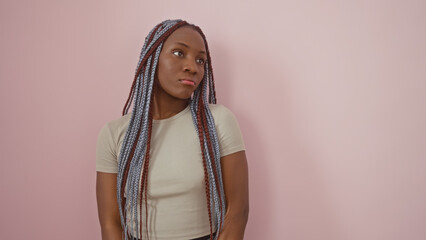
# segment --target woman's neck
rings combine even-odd
[[[187,107],[189,103],[189,99],[178,99],[164,93],[165,92],[159,91],[154,92],[152,107],[153,107],[152,111],[154,121],[155,120],[159,120],[169,118],[175,115],[183,110]]]

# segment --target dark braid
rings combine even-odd
[[[214,153],[213,152],[212,144],[209,133],[207,131],[205,135],[207,139],[208,150],[210,155],[213,156]],[[213,169],[214,179],[217,185],[218,184],[219,184],[218,174],[217,173],[217,169],[215,165],[213,165]],[[207,129],[207,122],[206,117],[203,113],[201,121],[202,119],[203,128],[206,129]],[[222,204],[220,204],[219,207],[220,210],[222,210]],[[219,191],[219,198],[221,197],[221,193]],[[200,104],[203,108],[204,108],[204,104]]]
[[[212,229],[211,205],[210,194],[210,189],[209,184],[210,186],[206,164],[203,142],[204,129],[203,129],[201,113],[202,111],[202,104],[199,104],[198,107],[197,115],[198,125],[197,123],[198,132],[203,134],[199,134],[200,143],[202,152],[203,165],[204,171],[205,189],[206,193],[207,205],[209,219],[210,227],[210,237],[212,237],[213,230]],[[202,95],[200,93],[200,99]]]

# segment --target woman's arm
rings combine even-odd
[[[97,172],[96,185],[96,191],[98,210],[98,214],[101,227],[102,240],[122,240],[122,230],[121,225],[116,191],[117,175],[116,173],[111,173]]]
[[[220,234],[219,240],[243,240],[246,224],[248,220],[249,206],[248,179],[248,166],[246,158],[245,151],[241,151],[222,157],[221,160],[222,175],[227,206],[223,231]]]

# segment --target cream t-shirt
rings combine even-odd
[[[150,159],[148,179],[148,225],[150,239],[173,240],[186,240],[200,237],[210,233],[210,229],[205,192],[204,174],[200,144],[193,122],[190,110],[189,106],[177,114],[167,119],[153,120]],[[122,145],[131,116],[131,112],[121,117],[105,124],[98,135],[96,151],[96,171],[110,173],[117,173],[119,156]],[[243,139],[238,123],[233,113],[227,108],[220,104],[208,104],[214,119],[218,137],[221,157],[240,151],[245,150]],[[146,236],[145,221],[145,205],[142,209],[143,225],[143,236]],[[131,224],[131,232],[133,236],[140,238],[135,225]],[[131,215],[128,209],[127,216]],[[138,222],[140,216],[138,211]],[[215,221],[213,227],[215,232]]]

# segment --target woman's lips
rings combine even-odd
[[[186,85],[188,85],[195,86],[195,82],[193,80],[187,79],[181,79],[180,82]]]

